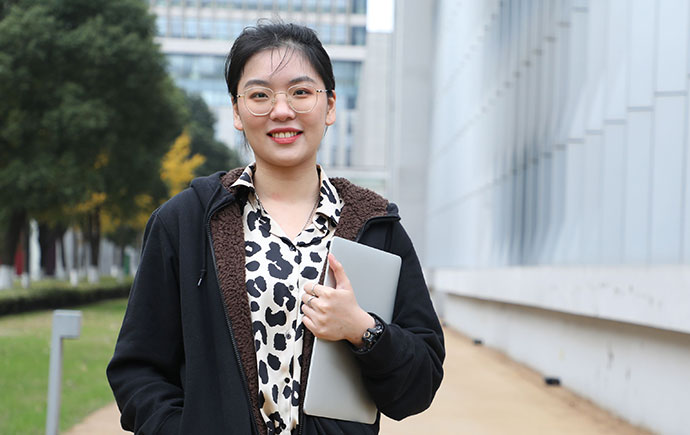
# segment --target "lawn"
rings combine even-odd
[[[0,317],[0,434],[40,434],[45,432],[45,426],[52,311],[38,312]],[[126,299],[118,299],[75,308],[82,311],[82,325],[81,338],[74,340],[63,340],[63,373],[60,430],[65,430],[82,420],[89,413],[111,402],[113,398],[105,376],[105,368],[111,356],[126,306]]]

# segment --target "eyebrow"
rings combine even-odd
[[[269,87],[270,83],[267,81],[260,79],[251,79],[246,82],[244,88],[245,89],[252,86],[258,86]],[[292,85],[303,82],[307,82],[316,83],[315,80],[308,76],[301,76],[291,79],[287,84]]]

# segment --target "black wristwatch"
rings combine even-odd
[[[384,330],[384,327],[380,320],[375,316],[373,316],[375,323],[374,327],[367,329],[364,333],[362,337],[363,345],[356,350],[359,352],[365,352],[371,349],[382,334]]]

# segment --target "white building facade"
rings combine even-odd
[[[690,72],[690,2],[686,0],[469,0],[440,0],[435,3],[431,105],[427,164],[421,168],[427,174],[423,260],[440,310],[450,325],[549,376],[559,377],[563,385],[629,421],[663,434],[688,433],[690,397],[690,114],[688,95]]]

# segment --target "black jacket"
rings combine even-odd
[[[244,252],[242,216],[243,195],[241,189],[229,187],[243,170],[239,169],[194,180],[190,188],[177,195],[153,213],[146,228],[141,259],[113,357],[107,369],[107,375],[122,414],[122,428],[144,434],[266,434],[266,429],[258,412],[256,363],[244,275]],[[331,180],[344,202],[336,235],[392,252],[402,257],[402,267],[392,321],[370,352],[356,355],[368,390],[381,412],[395,420],[423,411],[429,406],[442,379],[444,352],[442,330],[432,306],[419,263],[411,242],[399,222],[397,207],[370,191],[336,178]],[[301,415],[300,424],[302,434],[372,434],[378,432],[379,421],[372,425]],[[313,335],[307,333],[304,338],[302,386],[306,385]]]

